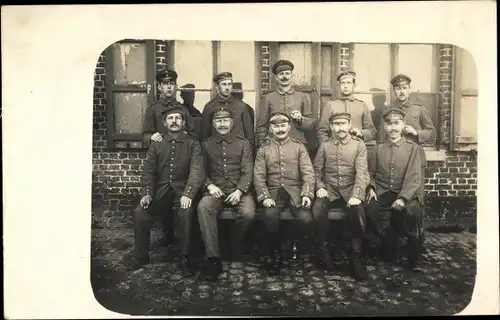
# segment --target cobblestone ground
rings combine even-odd
[[[133,253],[133,229],[94,229],[92,236],[92,284],[96,299],[109,310],[131,315],[206,315],[214,316],[233,315],[248,316],[252,315],[343,316],[368,315],[450,315],[462,311],[470,302],[476,274],[476,235],[468,232],[456,233],[427,233],[427,251],[421,264],[422,270],[419,274],[407,271],[398,263],[392,265],[367,257],[367,267],[371,278],[362,282],[355,282],[346,269],[347,261],[342,253],[334,255],[338,270],[328,273],[316,267],[310,254],[305,254],[301,263],[290,263],[277,277],[270,277],[262,270],[246,264],[224,262],[224,272],[217,283],[200,282],[193,278],[183,279],[176,264],[177,247],[168,249],[155,245],[159,235],[155,230],[152,234],[151,264],[133,272],[127,271],[127,264]]]

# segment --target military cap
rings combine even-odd
[[[230,72],[223,72],[216,74],[213,78],[213,82],[215,83],[219,83],[220,81],[227,80],[232,80],[233,76],[234,75]]]
[[[167,115],[174,113],[180,113],[183,119],[185,118],[185,114],[184,113],[185,111],[183,106],[179,104],[180,105],[175,105],[166,109],[167,110],[162,111],[162,114],[165,119]]]
[[[226,107],[222,106],[214,108],[214,109],[211,114],[212,119],[229,118],[233,118],[233,116],[234,114],[232,110]]]
[[[177,81],[178,75],[176,71],[171,69],[165,69],[163,70],[158,72],[156,78],[157,81],[160,82],[165,82],[172,81],[176,83]]]
[[[398,74],[392,78],[390,82],[392,86],[397,86],[403,84],[410,84],[411,82],[411,78],[408,76],[404,74]]]
[[[400,108],[395,107],[391,107],[384,111],[384,112],[382,115],[382,117],[386,122],[390,120],[391,118],[396,117],[401,119],[404,120],[406,116],[405,112]]]
[[[346,77],[350,77],[354,78],[356,77],[356,73],[354,71],[350,70],[346,70],[339,73],[337,77],[337,81],[341,81],[342,79]]]
[[[186,84],[180,87],[181,89],[195,89],[195,85],[191,83],[187,83],[189,84]],[[193,91],[191,90],[185,90],[188,91]],[[182,92],[184,90],[181,90],[181,91]]]
[[[274,112],[270,115],[269,119],[269,123],[271,124],[275,124],[287,122],[290,122],[291,120],[290,116],[288,114],[280,112]]]
[[[236,91],[240,91],[244,88],[242,88],[242,83],[240,82],[233,82],[233,89],[238,90]]]
[[[292,70],[294,69],[294,65],[291,61],[285,60],[279,60],[272,66],[272,70],[273,74],[277,74],[283,71],[288,70]]]
[[[346,112],[337,112],[335,113],[334,113],[330,116],[329,121],[331,122],[337,119],[345,119],[350,121],[351,119],[351,114]]]

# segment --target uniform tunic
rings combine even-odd
[[[289,137],[285,140],[280,142],[273,139],[267,140],[265,145],[260,147],[257,152],[254,169],[254,185],[257,196],[257,201],[261,202],[265,199],[270,198],[276,201],[278,191],[281,187],[289,194],[292,205],[296,207],[301,207],[301,198],[304,196],[314,198],[314,189],[315,183],[313,166],[306,148],[302,143]]]
[[[367,152],[366,147],[363,141],[356,137],[349,135],[343,140],[334,137],[322,143],[315,158],[314,163],[316,182],[316,189],[325,188],[329,194],[329,200],[332,201],[342,198],[347,202],[353,197],[363,201],[365,197],[365,191],[370,181],[370,177],[367,165]]]
[[[326,141],[330,136],[331,131],[329,118],[332,114],[340,112],[347,112],[351,114],[351,120],[352,128],[358,128],[363,134],[364,143],[375,139],[376,135],[376,129],[372,120],[371,113],[365,103],[351,95],[351,96],[337,98],[327,102],[321,112],[319,124],[317,132],[318,132],[318,139],[320,143]]]
[[[289,134],[290,137],[307,145],[307,140],[303,131],[313,129],[315,122],[312,116],[312,109],[309,97],[304,93],[295,91],[293,88],[286,92],[279,89],[264,96],[261,100],[257,114],[256,134],[257,144],[262,140],[269,138],[268,133],[268,124],[269,116],[275,112],[281,112],[290,116],[293,111],[300,111],[302,115],[302,119],[300,123],[294,120],[291,121],[291,128]]]

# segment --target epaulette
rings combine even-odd
[[[352,134],[352,139],[358,141],[364,141],[362,139],[357,136],[353,135]]]
[[[239,135],[236,135],[235,137],[240,139],[243,140],[249,140],[243,136]]]
[[[260,147],[262,147],[267,146],[271,144],[271,141],[268,139],[263,139],[265,140],[260,140]]]
[[[291,137],[290,136],[290,140],[296,143],[303,144],[302,141],[299,140],[295,138]]]
[[[407,143],[417,146],[418,146],[418,143],[415,142],[411,140],[407,139],[405,139]]]
[[[354,99],[355,101],[364,102],[364,100],[362,100],[356,97],[354,97]]]
[[[209,136],[211,137],[206,138],[202,141],[203,143],[206,142],[211,141],[209,140],[214,139],[214,136]]]
[[[334,101],[339,100],[339,97],[332,97],[330,101]]]

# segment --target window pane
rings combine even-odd
[[[255,53],[254,42],[220,41],[218,62],[217,66],[218,68],[217,72],[222,72],[227,71],[233,73],[233,80],[236,82],[242,82],[244,90],[255,90],[255,72],[256,68],[255,61]]]
[[[114,84],[122,85],[144,83],[146,82],[146,70],[144,66],[146,65],[146,45],[143,43],[116,43],[112,45],[113,50],[113,60]]]
[[[462,97],[460,101],[460,105],[459,120],[457,127],[457,136],[470,137],[477,137],[477,97],[470,96],[466,97]]]
[[[312,47],[310,43],[289,43],[285,44],[280,44],[279,49],[279,59],[283,59],[291,61],[294,65],[294,77],[293,81],[295,85],[311,85],[312,71]]]
[[[397,73],[407,74],[412,80],[411,85],[412,91],[429,92],[435,92],[436,88],[435,84],[437,79],[436,79],[434,63],[434,51],[432,45],[399,45]]]
[[[212,89],[212,67],[213,63],[212,58],[212,41],[179,41],[181,40],[175,42],[174,51],[174,67],[178,75],[178,82],[179,86],[189,83],[194,84],[197,89]],[[194,104],[196,108],[202,111],[205,104],[212,99],[210,91],[202,92],[197,91],[195,95],[195,100]],[[178,93],[178,98],[181,102],[180,93]]]
[[[474,59],[471,54],[467,51],[462,49],[457,49],[460,50],[460,61],[458,61],[459,65],[457,66],[459,69],[461,82],[460,85],[461,89],[470,89],[477,90],[477,72]]]
[[[145,110],[148,106],[147,95],[146,93],[114,93],[115,117],[115,132],[120,134],[141,133],[142,131],[142,126]]]
[[[357,86],[356,91],[367,92],[376,89],[384,91],[387,91],[390,86],[390,46],[386,44],[354,44],[353,68],[356,73],[356,80]]]
[[[321,86],[324,87],[328,88],[332,88],[331,78],[332,74],[334,71],[332,68],[332,47],[330,46],[325,46],[321,47]]]

